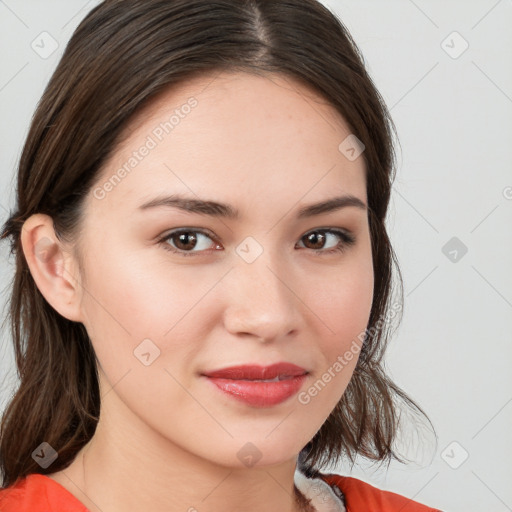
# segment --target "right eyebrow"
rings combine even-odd
[[[177,194],[169,196],[161,196],[153,199],[139,206],[139,210],[143,210],[160,207],[168,207],[177,208],[191,213],[195,213],[212,216],[229,218],[235,220],[240,219],[240,212],[235,208],[230,205],[210,200],[197,199]]]

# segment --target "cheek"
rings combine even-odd
[[[114,247],[122,245],[112,241],[105,246],[105,251],[98,250],[91,256],[87,266],[87,290],[84,307],[94,328],[114,329],[136,340],[141,336],[146,337],[151,334],[161,336],[164,330],[172,325],[174,319],[172,312],[176,310],[176,306],[187,302],[187,294],[190,287],[184,287],[177,283],[171,283],[169,279],[165,280],[165,271],[160,272],[144,254],[143,250],[135,251],[130,247],[116,252]],[[165,320],[164,325],[156,320]],[[103,257],[101,253],[109,255]]]
[[[172,273],[157,260],[151,262],[144,251],[125,250],[114,254],[111,249],[116,244],[109,244],[108,258],[93,255],[87,266],[87,288],[82,305],[86,322],[86,327],[101,365],[111,381],[118,378],[134,365],[141,365],[136,354],[150,352],[151,359],[156,356],[154,366],[176,367],[178,359],[184,365],[192,361],[194,355],[200,348],[194,341],[205,339],[209,326],[208,314],[202,314],[203,322],[199,323],[193,319],[204,308],[207,301],[202,300],[223,274],[211,271],[204,276],[184,271],[179,265]]]
[[[350,342],[352,337],[357,335],[367,327],[373,299],[374,283],[373,269],[371,260],[361,259],[353,264],[348,265],[338,273],[331,275],[330,280],[324,279],[322,288],[313,294],[309,294],[308,304],[326,326],[326,331],[340,343],[334,345],[339,348]]]
[[[318,349],[322,356],[322,365],[317,376],[328,385],[332,392],[328,392],[332,408],[342,395],[351,378],[358,359],[365,331],[368,325],[373,298],[374,286],[373,266],[370,257],[359,257],[355,254],[353,259],[340,272],[316,293],[311,295],[308,304],[317,317],[317,324],[322,325],[321,332],[325,334],[318,337]]]
[[[191,328],[189,312],[195,313],[194,306],[206,292],[208,282],[195,287],[180,281],[144,261],[141,252],[138,261],[136,256],[99,259],[97,264],[89,268],[87,288],[89,292],[84,295],[83,307],[86,313],[87,322],[86,327],[92,342],[106,386],[104,393],[115,386],[116,394],[133,412],[138,411],[141,417],[154,418],[156,410],[171,422],[170,417],[163,413],[161,405],[172,403],[179,408],[184,408],[191,400],[185,389],[189,389],[194,377],[181,369],[191,367],[199,347],[194,343],[196,339],[202,339]],[[108,393],[109,398],[113,399],[113,394]],[[179,270],[174,277],[179,278]]]
[[[343,395],[351,379],[358,360],[364,334],[370,316],[373,293],[373,271],[361,267],[359,272],[355,272],[331,284],[332,288],[325,290],[323,294],[318,294],[315,299],[316,310],[321,312],[322,322],[330,328],[323,328],[324,336],[318,336],[318,346],[319,358],[322,362],[304,391],[298,395],[298,402],[306,407],[311,417],[326,419],[336,406]]]

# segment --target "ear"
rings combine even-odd
[[[42,214],[34,214],[24,222],[21,233],[21,242],[24,254],[32,276],[38,288],[49,304],[64,317],[72,321],[82,322],[81,302],[82,288],[80,284],[80,278],[78,264],[73,256],[56,236],[53,225],[53,220],[50,216]]]

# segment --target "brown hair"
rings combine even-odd
[[[93,9],[75,30],[37,108],[19,161],[16,209],[2,227],[1,239],[11,237],[11,254],[16,255],[9,314],[20,385],[3,413],[0,432],[0,467],[4,488],[30,473],[51,473],[66,468],[94,434],[100,411],[100,399],[95,355],[84,325],[62,317],[45,300],[33,280],[21,247],[20,234],[24,221],[34,213],[51,215],[58,238],[75,243],[79,241],[84,199],[91,190],[105,161],[112,154],[132,116],[157,94],[194,76],[224,71],[242,71],[250,73],[278,73],[298,81],[318,92],[338,111],[365,146],[364,157],[375,282],[371,313],[357,367],[343,396],[322,427],[300,453],[299,465],[304,471],[315,472],[326,462],[333,463],[343,454],[353,461],[357,454],[378,461],[401,459],[391,446],[399,429],[399,404],[426,417],[422,409],[384,374],[382,357],[389,337],[393,265],[397,267],[400,289],[404,288],[398,265],[384,225],[394,174],[395,155],[391,136],[395,129],[384,102],[366,71],[362,55],[342,22],[317,0],[107,0]],[[58,453],[58,459],[45,471],[33,460],[31,453],[41,442],[48,442]]]

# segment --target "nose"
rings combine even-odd
[[[235,336],[252,336],[264,342],[272,341],[296,334],[300,331],[302,319],[300,308],[303,303],[294,288],[298,288],[298,283],[294,280],[293,273],[277,257],[273,258],[265,252],[250,264],[243,260],[236,261],[236,266],[229,275],[229,282],[226,282],[226,306],[224,314],[224,322],[226,330]]]

